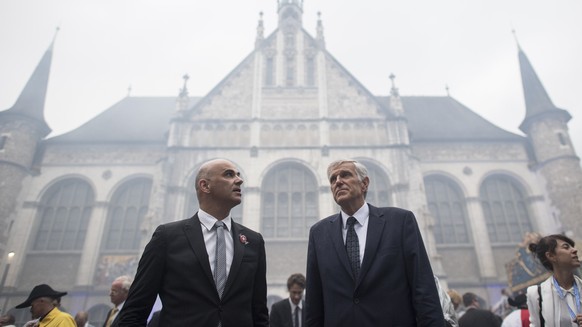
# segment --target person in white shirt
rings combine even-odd
[[[573,274],[580,266],[580,262],[574,241],[566,236],[558,234],[542,237],[539,242],[530,244],[529,249],[552,274],[548,279],[540,284],[528,287],[527,292],[527,303],[530,314],[530,326],[534,327],[547,326],[556,326],[563,327],[582,326],[581,294],[582,290],[582,280]]]
[[[508,304],[513,307],[517,307],[517,310],[514,310],[505,317],[502,323],[501,327],[515,327],[530,326],[529,313],[527,305],[527,298],[525,294],[519,294],[513,298],[508,297]]]
[[[304,303],[302,299],[306,281],[305,280],[305,276],[299,273],[291,275],[288,279],[287,286],[289,293],[289,297],[273,304],[270,313],[270,327],[301,327],[305,326]]]

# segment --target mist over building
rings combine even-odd
[[[210,158],[228,158],[239,166],[244,179],[242,204],[232,211],[233,219],[261,233],[266,238],[268,294],[271,302],[286,296],[286,278],[292,273],[305,271],[308,230],[313,223],[339,211],[332,198],[326,174],[327,165],[338,158],[355,158],[367,165],[371,179],[367,201],[377,206],[399,206],[415,212],[436,275],[445,284],[462,292],[473,291],[491,302],[508,283],[506,265],[528,232],[561,233],[582,240],[579,217],[582,207],[582,170],[568,132],[569,112],[554,105],[523,50],[519,46],[516,63],[521,70],[527,115],[518,123],[524,135],[507,132],[486,120],[450,96],[407,96],[399,94],[397,77],[391,76],[389,96],[374,95],[325,49],[324,23],[319,19],[313,34],[303,28],[303,0],[280,0],[277,7],[278,26],[267,35],[261,17],[257,25],[255,49],[205,96],[189,95],[187,74],[178,95],[165,97],[126,97],[80,127],[65,134],[47,138],[51,130],[44,118],[44,106],[54,45],[47,50],[13,107],[0,112],[0,272],[5,272],[0,304],[9,309],[24,300],[34,285],[47,282],[56,289],[69,291],[62,304],[70,312],[88,310],[95,326],[109,309],[108,295],[111,281],[120,274],[134,274],[141,252],[157,225],[193,216],[198,207],[193,182],[198,166]],[[10,263],[6,258],[9,251],[16,252]]]

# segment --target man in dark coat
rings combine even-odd
[[[200,167],[196,179],[196,188],[200,209],[192,218],[162,225],[156,229],[140,260],[135,279],[130,289],[127,300],[113,326],[120,327],[146,326],[146,322],[158,294],[162,303],[159,319],[159,326],[196,326],[223,327],[256,326],[268,326],[268,313],[266,295],[266,265],[264,240],[261,235],[233,221],[229,211],[241,202],[241,185],[243,181],[237,168],[232,162],[222,159],[216,159],[205,163]]]
[[[366,203],[365,198],[370,181],[365,166],[354,160],[337,160],[328,166],[328,177],[334,199],[341,208],[341,212],[319,221],[310,230],[307,261],[306,316],[307,326],[405,326],[444,327],[444,319],[431,267],[416,220],[412,212],[397,208],[378,208]]]

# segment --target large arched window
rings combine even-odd
[[[513,243],[517,243],[521,242],[526,232],[532,231],[532,226],[527,207],[527,203],[522,186],[511,177],[500,175],[495,175],[486,179],[481,186],[480,191],[481,201],[488,230],[489,237],[492,244]]]
[[[94,192],[88,183],[78,178],[72,178],[58,182],[49,188],[43,196],[40,202],[39,215],[39,227],[33,247],[33,251],[82,251],[92,210],[94,203]]]
[[[137,178],[124,183],[117,189],[112,197],[108,211],[107,225],[104,237],[103,250],[139,250],[141,238],[140,228],[144,218],[148,211],[152,182],[149,178]]]
[[[470,242],[467,226],[467,214],[465,201],[461,191],[457,184],[453,181],[443,176],[432,175],[425,178],[424,181],[429,211],[435,219],[434,234],[436,243],[441,244],[466,244]]]
[[[363,165],[365,165],[368,171],[368,175],[370,180],[370,183],[366,197],[366,202],[367,202],[377,207],[383,207],[391,205],[390,193],[390,184],[387,176],[382,169],[375,164],[365,161],[361,161]]]
[[[316,179],[308,169],[298,164],[286,163],[272,168],[266,176],[261,187],[261,231],[265,238],[288,239],[306,239],[310,228],[318,219],[318,196]]]

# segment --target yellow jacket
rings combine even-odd
[[[67,313],[61,311],[56,307],[48,313],[40,322],[38,326],[41,327],[76,327],[76,324],[72,316]]]

